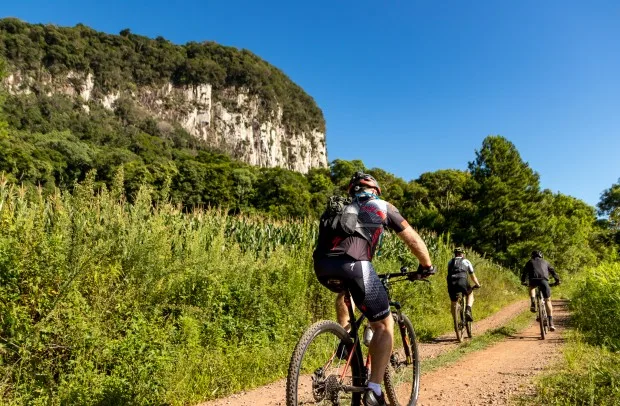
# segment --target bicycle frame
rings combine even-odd
[[[363,353],[359,333],[361,325],[366,318],[363,314],[356,320],[350,293],[347,289],[345,293],[344,301],[349,313],[350,327],[349,334],[353,342],[353,349],[349,355],[344,369],[340,378],[344,378],[350,366],[353,356],[357,356],[358,365],[363,365],[361,376],[354,378],[354,386],[346,386],[342,388],[346,392],[361,392],[365,390],[368,377],[368,371],[371,357],[369,353],[364,363]],[[390,307],[393,314],[396,314],[398,322],[402,321],[401,305],[400,302],[392,301],[390,295],[390,278],[400,278],[402,282],[406,278],[411,281],[415,281],[416,279],[410,279],[417,273],[413,272],[406,272],[406,267],[402,267],[400,273],[391,273],[378,275],[387,293]],[[404,324],[399,323],[399,329],[403,342],[409,344]],[[412,355],[408,344],[404,348],[407,363],[412,362]],[[431,282],[425,279],[417,279],[418,281]]]

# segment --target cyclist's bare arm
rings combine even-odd
[[[480,286],[480,284],[475,274],[476,273],[471,273],[470,275],[472,279],[477,286]]]
[[[400,238],[417,258],[422,266],[427,267],[431,266],[432,264],[428,250],[425,243],[416,231],[409,225],[405,229],[397,234]]]

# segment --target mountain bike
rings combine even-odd
[[[535,303],[537,308],[537,321],[539,322],[541,337],[544,341],[549,328],[549,323],[547,311],[545,303],[545,299],[543,293],[537,285],[535,295],[536,299]],[[558,285],[557,281],[553,282],[555,283],[550,284],[550,287],[554,287]]]
[[[458,341],[462,342],[465,331],[467,332],[468,338],[472,338],[472,321],[467,320],[466,313],[467,297],[474,289],[478,289],[480,287],[475,285],[472,287],[470,287],[465,295],[461,291],[457,295],[457,300],[455,312],[453,315],[453,322],[456,335]]]
[[[370,366],[370,354],[366,355],[365,360],[359,332],[365,319],[364,314],[356,319],[351,300],[350,291],[345,293],[345,303],[348,309],[351,330],[347,332],[342,326],[335,322],[327,320],[317,322],[308,328],[297,343],[291,358],[288,373],[286,389],[286,406],[309,405],[345,405],[360,406],[363,393],[366,389]],[[399,273],[391,273],[378,275],[388,294],[389,301],[395,323],[394,346],[384,378],[385,392],[391,406],[416,406],[419,392],[420,370],[419,355],[415,333],[412,323],[401,310],[401,303],[391,300],[390,289],[391,284],[402,281],[429,281],[421,278],[431,275],[418,272],[408,272],[407,267],[402,267]]]
[[[545,304],[545,299],[539,287],[537,285],[536,290],[536,303],[538,314],[538,318],[540,329],[541,337],[544,341],[548,328],[548,323],[547,310]]]

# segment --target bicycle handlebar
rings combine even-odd
[[[554,283],[549,284],[550,287],[554,287],[559,285],[561,284],[560,282],[556,280]],[[524,286],[528,287],[531,285],[527,282],[522,282],[521,285]]]
[[[410,281],[421,281],[429,283],[431,282],[427,279],[427,277],[432,275],[437,272],[433,269],[433,273],[428,273],[417,271],[418,270],[409,272],[407,266],[402,266],[399,273],[393,273],[379,274],[378,276],[383,282],[392,278],[405,278]]]

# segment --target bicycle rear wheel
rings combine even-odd
[[[472,338],[472,323],[467,317],[466,312],[464,309],[463,314],[463,318],[468,338]],[[464,297],[462,307],[466,310],[466,305],[467,301],[466,297]]]
[[[464,314],[465,308],[462,303],[463,299],[462,295],[459,292],[457,299],[455,311],[453,315],[453,322],[457,340],[461,343],[463,341],[464,325]]]
[[[544,297],[541,297],[542,308],[543,312],[544,324],[544,330],[546,335],[549,331],[549,322],[547,310],[546,301],[549,299],[544,299]]]
[[[296,346],[290,361],[286,389],[286,406],[309,405],[331,405],[335,404],[359,406],[361,399],[361,392],[344,392],[344,386],[363,386],[365,379],[362,375],[362,370],[357,353],[351,357],[351,364],[347,366],[347,355],[337,351],[342,339],[350,349],[352,345],[351,338],[341,325],[331,321],[320,321],[309,327],[303,335]]]
[[[541,339],[545,340],[546,332],[546,312],[544,308],[544,304],[542,302],[540,295],[537,298],[538,314],[539,320],[539,324],[541,336]]]
[[[394,314],[395,323],[394,342],[394,346],[390,360],[384,379],[385,390],[391,406],[415,406],[418,398],[420,385],[420,365],[418,348],[414,329],[410,320],[404,314],[399,316]]]

